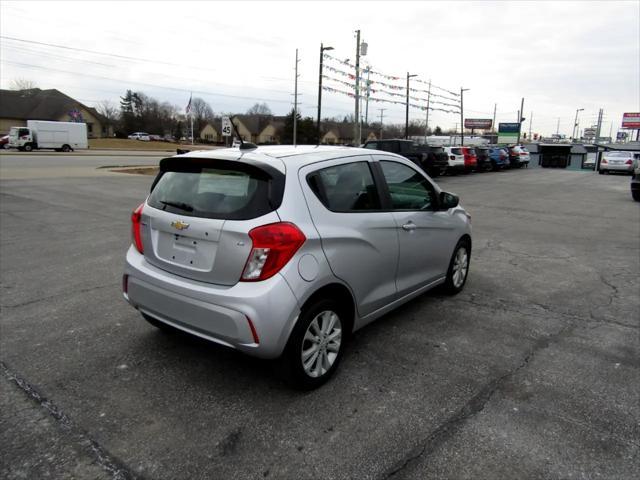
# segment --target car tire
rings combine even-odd
[[[61,149],[63,153],[64,152],[66,153],[70,151],[71,151],[71,147],[69,145],[65,144],[66,145],[63,145]]]
[[[632,190],[632,196],[633,200],[640,202],[640,190]]]
[[[600,175],[604,175],[605,174],[605,170],[600,169],[599,172]]]
[[[27,152],[31,152],[33,150],[33,146],[30,144],[26,144],[23,146],[23,150]]]
[[[446,279],[443,285],[444,292],[451,295],[455,295],[461,291],[466,283],[469,271],[471,251],[469,240],[464,239],[459,241],[454,250],[448,267]],[[461,274],[463,278],[459,278]]]
[[[302,310],[290,336],[284,351],[279,360],[280,366],[280,372],[286,382],[294,388],[301,390],[311,390],[319,387],[329,380],[336,370],[344,352],[347,335],[344,329],[348,324],[344,310],[338,302],[330,299],[319,299],[305,306]]]
[[[143,313],[141,313],[142,317],[151,325],[163,332],[168,334],[177,332],[176,329],[169,325],[154,318]]]

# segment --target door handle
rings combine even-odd
[[[406,231],[412,231],[416,229],[418,227],[412,222],[410,222],[401,226]]]

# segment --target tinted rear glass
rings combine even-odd
[[[192,163],[187,159],[182,159],[185,163],[181,165],[171,165],[159,174],[148,200],[149,205],[158,209],[187,216],[235,220],[242,220],[254,218],[264,215],[278,208],[281,202],[284,178],[262,170],[253,166],[225,161],[211,161]]]
[[[604,155],[607,157],[614,157],[627,158],[631,158],[631,154],[627,152],[608,152]]]
[[[451,151],[452,154],[457,155],[461,155],[463,154],[461,148],[452,148]]]

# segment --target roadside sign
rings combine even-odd
[[[222,126],[221,133],[222,131],[222,136],[231,136],[232,134],[232,126],[231,121],[229,117],[222,117]]]
[[[592,128],[585,128],[583,132],[583,136],[586,138],[592,138],[596,136],[596,132],[597,128],[596,128],[590,127]]]
[[[517,143],[518,137],[520,130],[520,123],[515,122],[513,123],[499,123],[498,134],[498,143]]]
[[[622,128],[625,129],[640,129],[640,111],[635,113],[623,113]]]
[[[492,119],[480,119],[466,118],[464,121],[464,127],[470,129],[490,129],[492,126]]]
[[[617,134],[617,141],[623,141],[627,139],[627,132],[622,132],[618,131]]]

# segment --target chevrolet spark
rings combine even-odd
[[[261,358],[278,358],[286,377],[296,386],[307,389],[318,387],[335,372],[351,333],[436,285],[453,294],[463,289],[469,269],[471,242],[470,219],[454,194],[444,192],[409,160],[387,152],[341,147],[246,147],[184,154],[162,160],[149,196],[132,214],[132,244],[127,253],[123,285],[124,298],[151,324],[162,329],[177,329]]]

